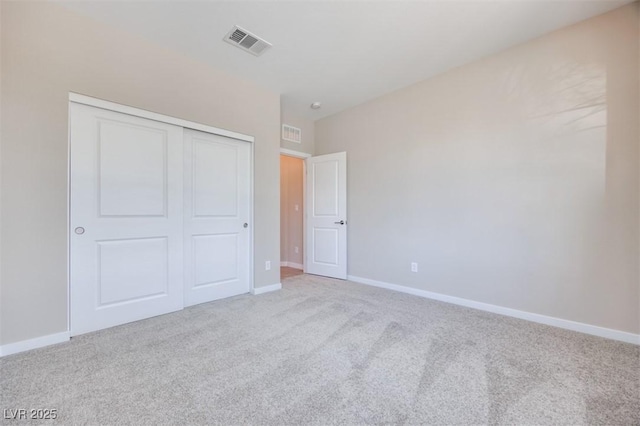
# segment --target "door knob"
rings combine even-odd
[[[248,223],[244,223],[243,226],[245,228],[249,227],[248,226]]]
[[[85,230],[83,227],[76,227],[74,231],[76,234],[80,235],[84,234]]]
[[[344,225],[345,223],[345,221],[343,220],[338,221],[340,222],[334,222],[334,224]]]

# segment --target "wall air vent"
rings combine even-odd
[[[260,55],[266,50],[272,46],[270,43],[242,28],[235,25],[225,36],[222,40],[237,47],[256,56]]]
[[[301,143],[301,129],[286,124],[282,124],[282,139],[288,141],[292,142]]]

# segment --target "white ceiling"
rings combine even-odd
[[[626,4],[630,0],[568,0],[546,1],[532,0],[488,1],[322,1],[200,2],[175,0],[167,2],[113,1],[109,2],[63,2],[66,7],[100,21],[126,30],[234,74],[253,81],[282,95],[283,110],[315,120],[509,47]],[[272,48],[258,58],[221,41],[235,23],[274,44]],[[323,102],[321,110],[310,110],[309,105],[315,101]]]

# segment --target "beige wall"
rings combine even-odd
[[[281,204],[280,203],[281,219],[281,224],[280,228],[281,236],[281,261],[299,264],[303,264],[303,160],[283,155],[282,154],[280,164],[281,175],[280,182]],[[295,247],[298,247],[298,253],[295,252]],[[294,209],[297,204],[298,210]]]
[[[531,312],[634,333],[640,332],[638,264],[638,173],[639,110],[638,101],[638,3],[551,34],[316,122],[315,154],[348,151],[349,228],[349,274]],[[419,262],[419,273],[410,273],[410,262]]]
[[[283,148],[314,155],[315,137],[315,129],[313,121],[300,116],[284,108],[281,109],[282,124],[287,124],[301,129],[302,133],[302,142],[298,143],[287,141],[281,139],[281,147]]]
[[[1,39],[3,25],[2,24],[2,7],[0,3],[0,310],[2,307],[3,294],[2,287],[2,223],[2,127],[3,129],[2,120],[2,84],[3,80],[2,75],[2,46],[2,37]],[[2,332],[3,328],[2,315],[0,312],[0,344],[2,344]]]
[[[4,344],[64,331],[67,327],[67,121],[68,93],[72,91],[185,119],[255,136],[255,285],[259,287],[279,282],[279,268],[263,269],[266,260],[279,264],[279,189],[280,99],[278,95],[142,40],[77,15],[51,3],[2,2],[2,104],[2,231],[1,319],[3,326],[0,342]]]

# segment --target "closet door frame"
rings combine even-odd
[[[249,207],[250,211],[249,242],[249,293],[254,294],[254,227],[254,177],[255,151],[254,147],[255,137],[203,124],[169,116],[129,106],[88,96],[76,93],[69,92],[69,107],[73,103],[86,105],[173,125],[188,129],[196,130],[242,141],[249,143],[250,155],[250,163],[249,172],[250,186]],[[67,285],[67,330],[71,330],[70,316],[71,310],[71,243],[70,239],[71,225],[71,163],[70,159],[71,147],[71,137],[68,138],[67,157],[68,164],[67,177]]]

